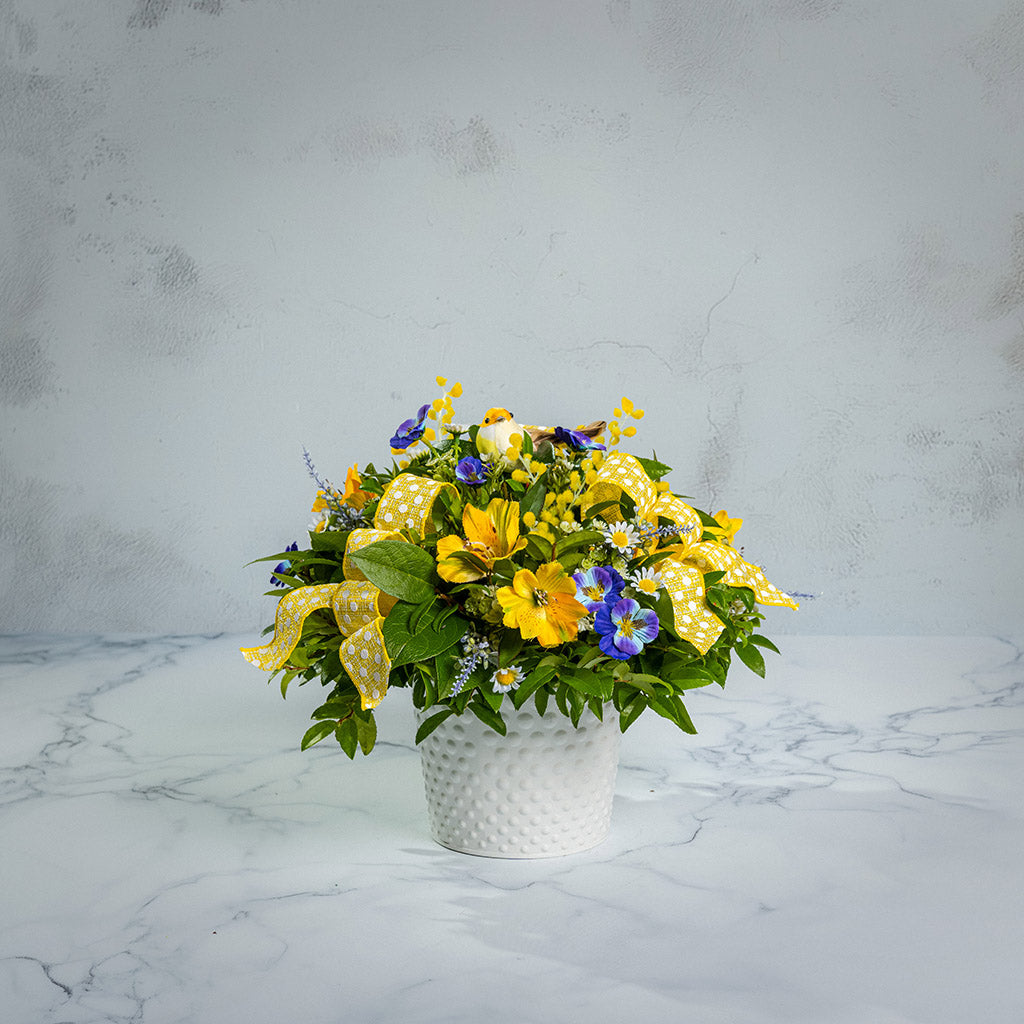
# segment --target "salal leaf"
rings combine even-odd
[[[369,581],[386,593],[405,601],[415,604],[428,600],[433,594],[436,577],[433,557],[427,552],[413,544],[392,540],[382,540],[366,546],[349,555],[350,560],[364,573]]]

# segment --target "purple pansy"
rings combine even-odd
[[[606,604],[599,608],[595,616],[594,629],[600,636],[599,646],[603,653],[618,660],[624,660],[642,651],[644,646],[654,640],[660,631],[657,615],[653,610],[642,608],[636,600],[626,598],[613,605]]]
[[[290,561],[282,561],[275,566],[274,573],[286,573],[291,566]],[[278,579],[276,575],[271,575],[270,580],[272,586],[286,586],[287,584],[283,581]],[[289,552],[293,552],[298,550],[298,542],[294,542],[283,550]]]
[[[480,460],[471,456],[467,456],[459,461],[455,468],[455,476],[461,482],[473,486],[477,486],[486,482],[489,467]]]
[[[425,431],[423,424],[430,405],[425,403],[419,410],[415,418],[403,421],[398,428],[395,435],[391,438],[391,448],[395,450],[404,450],[419,441],[422,437]]]
[[[625,582],[622,576],[611,566],[591,568],[572,574],[577,588],[576,599],[586,607],[589,612],[596,612],[607,603],[614,604],[620,599]]]
[[[588,450],[606,450],[606,447],[579,431],[557,426],[554,429],[556,443],[564,444],[577,451]]]

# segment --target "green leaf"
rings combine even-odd
[[[351,530],[340,531],[326,530],[321,532],[311,531],[309,535],[311,548],[316,551],[335,551],[340,554],[344,552]]]
[[[514,706],[518,709],[537,691],[554,677],[557,669],[551,665],[539,666],[539,667],[528,673],[524,680],[514,692],[513,697]]]
[[[456,662],[454,658],[443,653],[436,656],[434,660],[435,670],[436,693],[432,694],[433,699],[428,702],[428,706],[449,696],[454,683],[455,667]]]
[[[658,714],[677,725],[684,732],[695,734],[696,730],[681,700],[675,695],[661,694],[650,702],[649,706]]]
[[[543,509],[544,500],[546,493],[546,488],[543,475],[531,484],[520,501],[520,510],[522,516],[531,511],[538,519]]]
[[[577,550],[585,549],[602,542],[603,538],[602,534],[596,531],[588,530],[581,530],[567,535],[558,541],[557,546],[558,558],[563,554]]]
[[[539,562],[543,563],[551,560],[551,542],[542,539],[536,534],[530,534],[527,539],[527,543],[526,552],[528,556]]]
[[[468,705],[469,710],[474,713],[479,720],[499,734],[505,736],[507,732],[507,728],[505,723],[500,714],[484,704],[473,702]]]
[[[438,603],[433,596],[428,600],[423,602],[415,607],[409,616],[408,623],[409,630],[412,634],[416,634],[425,624],[424,620],[435,611]]]
[[[524,642],[522,635],[517,630],[507,629],[501,631],[498,647],[499,653],[499,665],[507,666],[514,662],[522,647]]]
[[[590,520],[603,513],[619,506],[618,500],[608,500],[596,503],[588,508],[586,514],[585,519]]]
[[[642,673],[634,673],[629,677],[628,682],[652,696],[655,694],[657,686],[665,687],[665,682],[659,677],[653,675]]]
[[[332,719],[336,721],[349,715],[353,712],[356,701],[344,701],[331,699],[313,711],[311,717],[316,720],[327,719]]]
[[[781,654],[777,646],[767,638],[761,635],[755,634],[751,634],[748,638],[748,642],[770,650],[778,654]]]
[[[456,615],[447,616],[445,611],[431,612],[425,615],[418,631],[414,634],[409,627],[409,620],[416,607],[400,601],[386,617],[382,627],[382,633],[393,668],[434,658],[456,644],[469,629],[469,622]]]
[[[349,558],[366,576],[368,580],[385,592],[402,600],[415,604],[428,600],[434,594],[434,559],[429,553],[413,544],[392,540],[383,540],[368,545],[351,554]]]
[[[350,759],[354,759],[355,754],[358,744],[358,728],[355,719],[350,718],[336,724],[335,736],[342,749]]]
[[[613,685],[610,676],[606,677],[586,668],[572,667],[563,670],[560,674],[560,679],[574,691],[589,697],[594,697],[604,700],[611,699]]]
[[[446,705],[444,708],[425,720],[420,724],[415,736],[415,743],[418,745],[438,727],[442,722],[455,713],[454,708]]]
[[[759,649],[752,644],[736,645],[735,652],[742,662],[752,671],[763,678],[765,675],[765,665],[764,658]]]
[[[628,709],[620,717],[620,731],[624,733],[637,719],[648,706],[646,698],[641,694],[637,694],[635,699],[628,705]]]
[[[725,575],[725,571],[717,570],[704,574],[704,583],[706,588],[719,582]]]
[[[534,701],[537,712],[540,716],[544,715],[548,705],[550,695],[548,689],[540,688],[534,693]]]
[[[701,669],[691,668],[683,668],[671,671],[667,675],[668,680],[676,689],[683,689],[698,688],[706,686],[715,681],[714,677],[709,673]]]
[[[667,466],[656,459],[652,459],[635,456],[637,460],[651,479],[655,482],[671,472],[671,467]]]
[[[372,710],[356,713],[353,720],[356,724],[358,743],[364,755],[369,754],[374,747],[377,735],[377,726]]]
[[[304,735],[299,748],[304,751],[322,740],[335,731],[336,723],[333,719],[328,721],[319,721],[308,729]]]

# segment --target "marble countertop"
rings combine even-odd
[[[381,738],[373,756],[352,763],[326,743],[303,755],[296,747],[321,690],[293,689],[287,700],[236,652],[254,637],[25,637],[0,638],[0,1018],[5,1024],[349,1022],[548,1024],[561,1021],[723,1024],[1015,1024],[1024,1019],[1024,888],[1020,864],[1024,840],[1024,668],[1019,647],[1000,639],[783,637],[765,682],[739,666],[726,689],[695,691],[687,704],[701,734],[688,738],[648,715],[624,736],[611,836],[593,852],[543,861],[491,861],[449,852],[430,840],[408,695],[394,690],[380,708]]]

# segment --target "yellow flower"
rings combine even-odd
[[[578,620],[587,614],[587,609],[575,598],[576,584],[558,562],[550,562],[540,566],[535,574],[527,569],[517,570],[511,586],[499,588],[495,596],[504,611],[503,621],[506,626],[518,628],[524,639],[536,639],[543,646],[548,647],[577,638]]]
[[[716,536],[721,543],[731,545],[733,538],[743,524],[743,520],[738,518],[730,518],[725,510],[719,510],[713,517],[718,524],[718,527],[705,527],[706,532]]]
[[[473,555],[491,570],[498,559],[509,557],[527,545],[526,537],[520,537],[520,514],[519,503],[497,498],[491,500],[485,511],[467,504],[463,512],[463,531],[465,539],[452,535],[439,539],[437,547],[438,574],[444,579],[454,583],[471,582],[482,578],[485,574],[474,561],[465,555]]]
[[[356,509],[360,509],[373,497],[372,493],[361,489],[361,479],[358,472],[358,463],[348,469],[344,491],[341,497],[342,502],[351,506]]]

